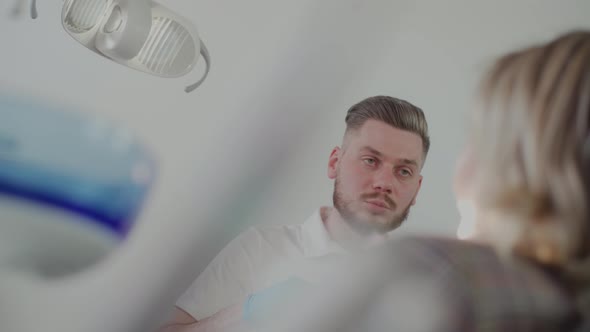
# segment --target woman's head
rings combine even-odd
[[[470,182],[478,212],[478,228],[489,242],[498,247],[519,253],[543,263],[560,265],[568,261],[584,258],[590,253],[589,208],[590,157],[590,32],[579,31],[566,34],[548,43],[534,46],[505,55],[497,60],[482,82],[480,100],[481,104],[473,115],[469,160],[462,162],[459,177],[472,171]]]

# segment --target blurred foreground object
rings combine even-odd
[[[4,311],[17,300],[4,291],[30,278],[40,282],[47,282],[78,273],[98,263],[124,240],[131,229],[154,178],[154,162],[149,154],[128,132],[99,119],[83,114],[64,111],[0,95],[0,280],[5,281],[7,276],[16,283],[0,285],[0,331],[23,331],[9,323],[20,315]],[[53,305],[60,306],[57,297]],[[23,319],[28,319],[23,311]]]

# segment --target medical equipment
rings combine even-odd
[[[4,98],[0,98],[0,161],[0,169],[8,175],[3,179],[6,184],[16,183],[21,190],[6,191],[0,198],[0,331],[35,332],[39,331],[86,332],[145,332],[156,327],[196,274],[195,255],[211,244],[211,232],[224,225],[218,221],[236,219],[235,209],[243,200],[244,194],[253,195],[250,189],[279,166],[285,149],[292,149],[297,131],[284,126],[284,114],[269,109],[262,115],[266,121],[246,116],[239,119],[242,130],[223,134],[214,138],[219,146],[241,146],[232,153],[210,151],[207,158],[216,162],[207,162],[184,176],[189,192],[177,191],[164,215],[137,223],[130,233],[131,221],[140,208],[146,192],[153,180],[154,164],[150,155],[132,136],[101,120]],[[116,225],[96,221],[106,216],[127,221]],[[277,136],[267,123],[283,124],[282,135]],[[24,195],[36,188],[44,195]],[[235,160],[240,160],[239,172],[235,168]],[[223,182],[218,180],[217,174],[224,174]]]
[[[48,282],[79,273],[96,265],[122,243],[131,229],[154,178],[156,165],[149,152],[129,133],[103,120],[94,117],[53,108],[0,95],[0,196],[0,264],[2,272],[0,279],[0,294],[7,299],[29,278]],[[2,331],[21,331],[20,321],[11,322],[17,315],[6,315],[6,305],[19,305],[1,301]],[[5,280],[14,280],[7,285]],[[19,294],[19,298],[24,299],[24,294]],[[41,295],[35,291],[29,294]]]
[[[62,25],[69,35],[84,46],[96,53],[122,65],[157,76],[172,78],[183,76],[194,70],[200,55],[205,61],[205,72],[199,80],[185,88],[185,92],[191,92],[202,84],[210,71],[210,55],[205,45],[199,37],[195,28],[190,21],[158,3],[147,0],[65,0],[62,10]],[[31,18],[37,18],[36,0],[32,0],[30,10]],[[18,12],[18,3],[13,12]]]

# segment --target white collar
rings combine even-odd
[[[305,257],[316,257],[345,252],[344,248],[343,248],[331,238],[321,217],[321,208],[314,212],[304,223],[302,226],[302,233],[304,253]]]

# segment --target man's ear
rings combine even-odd
[[[418,183],[418,188],[417,186],[416,192],[413,199],[411,203],[412,206],[416,204],[416,202],[417,196],[420,190],[422,181],[424,176],[420,175]]]
[[[335,147],[332,151],[329,158],[328,168],[328,172],[327,172],[329,179],[335,179],[336,177],[338,165],[339,161],[340,161],[341,149],[340,147]]]

